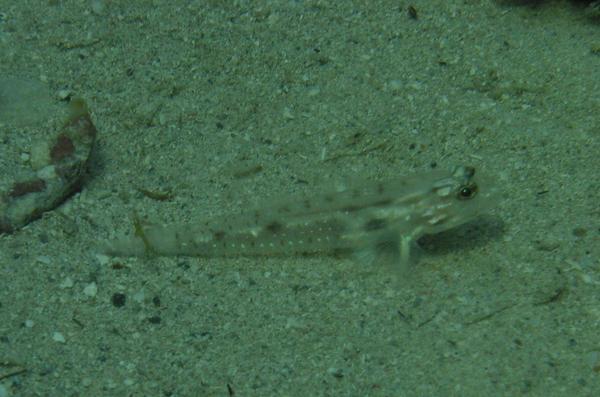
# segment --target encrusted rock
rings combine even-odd
[[[80,187],[82,180],[96,136],[96,129],[92,121],[87,107],[84,101],[80,99],[74,99],[69,106],[69,115],[62,129],[50,139],[39,144],[32,148],[31,168],[20,173],[18,179],[11,181],[11,185],[5,190],[0,192],[0,233],[11,233],[39,217],[45,212],[55,208]]]

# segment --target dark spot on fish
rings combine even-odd
[[[373,203],[372,205],[378,207],[388,206],[392,204],[392,200],[390,199],[384,199]]]
[[[274,234],[278,233],[283,229],[283,225],[280,223],[276,221],[273,221],[265,226],[265,229],[269,232]]]
[[[223,231],[214,231],[213,234],[213,239],[217,241],[221,241],[223,240],[225,236],[225,232]]]
[[[386,227],[387,223],[385,219],[377,218],[367,221],[364,225],[364,230],[367,231],[373,231],[382,229]]]
[[[364,208],[365,207],[360,206],[356,206],[352,205],[354,206],[347,206],[343,208],[342,209],[343,212],[354,212]]]

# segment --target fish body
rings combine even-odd
[[[215,256],[288,255],[308,253],[325,253],[352,252],[362,260],[394,262],[404,269],[410,263],[412,247],[422,235],[437,233],[470,221],[487,209],[493,201],[492,190],[477,178],[473,167],[459,166],[450,171],[439,170],[381,181],[361,183],[336,190],[299,197],[274,200],[263,206],[209,220],[183,224],[143,226],[137,221],[134,235],[121,237],[105,245],[106,254],[132,256],[149,254],[215,257]]]

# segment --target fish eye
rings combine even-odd
[[[464,185],[459,188],[458,193],[458,199],[461,200],[468,200],[473,198],[476,194],[478,189],[477,185],[473,183],[473,184]]]

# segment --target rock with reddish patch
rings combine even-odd
[[[5,191],[0,191],[0,233],[11,233],[39,217],[45,212],[53,209],[60,204],[81,186],[92,148],[94,144],[97,131],[92,121],[87,107],[84,101],[80,99],[74,99],[69,106],[69,116],[63,127],[49,142],[46,156],[41,164],[36,164],[36,169],[31,169],[20,175],[20,179],[13,181],[9,189]]]

